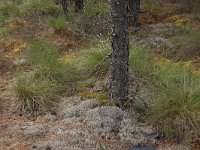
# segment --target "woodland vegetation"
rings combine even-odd
[[[43,147],[33,145],[42,141],[51,142],[53,138],[59,136],[54,133],[54,128],[61,132],[74,127],[63,123],[63,116],[71,115],[75,118],[79,111],[79,116],[83,115],[81,120],[74,120],[70,122],[75,123],[74,128],[84,131],[86,130],[83,126],[89,127],[86,106],[81,107],[82,103],[92,100],[94,104],[87,105],[93,111],[97,102],[99,111],[102,109],[104,116],[111,115],[116,118],[103,124],[105,128],[114,126],[117,116],[112,109],[128,114],[134,124],[125,131],[141,136],[133,137],[141,142],[124,141],[119,134],[123,128],[121,123],[109,133],[98,135],[99,139],[92,137],[96,144],[90,147],[80,147],[76,148],[86,150],[90,149],[107,150],[130,149],[135,146],[142,146],[165,150],[192,149],[196,150],[200,149],[200,21],[200,2],[195,0],[88,0],[0,0],[0,132],[0,149],[14,149],[18,150],[37,149],[55,150],[68,149],[68,146],[63,139],[65,147],[61,143]],[[47,134],[35,137],[35,133],[41,133],[39,128],[29,131],[29,127],[40,125],[48,126]],[[63,112],[67,108],[76,108],[72,110]],[[146,130],[151,128],[151,132],[146,135]],[[71,138],[71,132],[66,134]],[[31,137],[25,138],[31,132]],[[73,135],[79,134],[77,130]],[[77,125],[81,122],[85,125]],[[72,136],[73,140],[77,137]],[[51,119],[46,117],[50,115]]]

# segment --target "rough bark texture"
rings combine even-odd
[[[66,14],[67,16],[68,10],[67,0],[61,0],[61,2],[65,16]]]
[[[84,6],[83,1],[84,0],[75,0],[75,12],[77,12],[82,11]]]
[[[135,27],[140,25],[139,21],[140,11],[140,0],[128,0],[128,16],[129,24],[130,26],[134,26]]]
[[[128,99],[128,68],[129,48],[128,25],[128,16],[127,14],[128,0],[112,0],[110,1],[111,7],[111,12],[112,32],[112,44],[111,65],[111,96],[113,100],[115,100],[120,107],[124,107]]]

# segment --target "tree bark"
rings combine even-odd
[[[140,25],[139,21],[140,13],[140,0],[128,0],[128,14],[129,26],[133,26],[135,27]]]
[[[111,7],[111,12],[112,32],[112,44],[111,65],[111,82],[110,80],[111,86],[111,98],[117,102],[117,103],[120,107],[124,107],[126,104],[128,100],[128,70],[129,48],[128,26],[128,16],[127,14],[128,0],[112,0],[110,1]]]
[[[61,0],[61,2],[65,16],[66,14],[67,16],[68,10],[67,0]]]
[[[75,12],[77,12],[82,11],[84,6],[83,1],[84,0],[75,0]]]

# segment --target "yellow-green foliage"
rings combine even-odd
[[[180,79],[178,78],[177,77],[177,81],[172,79],[175,79],[177,76],[173,71],[171,75],[171,81],[166,82],[168,83],[163,85],[158,86],[158,91],[156,99],[154,99],[153,108],[150,113],[150,121],[160,126],[168,136],[169,137],[178,138],[176,139],[181,140],[185,138],[185,137],[189,137],[193,134],[198,134],[199,132],[200,120],[200,88],[199,84],[200,78],[199,76],[189,75],[186,73],[184,77]]]
[[[44,113],[51,110],[55,103],[56,98],[55,95],[57,90],[54,84],[53,84],[47,80],[43,79],[43,80],[36,78],[35,74],[31,72],[32,73],[25,73],[17,75],[15,79],[15,85],[14,90],[16,94],[17,98],[18,110],[18,112],[23,114],[26,113],[31,113],[31,115],[37,116],[38,114],[43,113]]]
[[[3,3],[0,7],[0,14],[4,16],[8,16],[7,17],[20,15],[21,11],[20,13],[20,8],[13,3],[8,1],[8,2]]]
[[[66,25],[66,17],[62,16],[57,16],[59,17],[52,18],[51,17],[49,21],[51,26],[55,31],[57,31],[58,32],[65,29]]]
[[[176,35],[171,38],[172,42],[177,45],[177,50],[176,48],[177,56],[178,58],[182,60],[187,60],[199,58],[198,57],[200,53],[199,51],[200,45],[200,35],[199,31],[191,29],[182,29],[181,31],[176,34]]]
[[[86,91],[82,93],[81,92],[80,96],[87,99],[94,99],[101,103],[102,104],[108,104],[109,102],[109,96],[105,93],[100,92],[96,93],[88,91]]]
[[[27,14],[31,12],[35,12],[44,15],[53,15],[57,16],[60,14],[62,14],[62,10],[61,6],[56,4],[55,1],[49,0],[16,0],[18,1],[10,0],[3,0],[3,2],[1,2],[0,10],[0,14],[11,17],[12,16],[21,16]]]
[[[48,42],[44,41],[38,41],[36,42],[32,42],[29,52],[29,58],[32,64],[37,71],[38,75],[44,78],[47,78],[58,83],[62,83],[63,84],[67,82],[75,81],[77,78],[77,70],[74,66],[74,64],[69,63],[65,63],[63,59],[59,59],[59,53],[57,48],[53,45]]]
[[[143,76],[150,78],[154,76],[155,73],[156,75],[155,62],[155,61],[149,49],[144,47],[132,45],[134,46],[131,47],[129,61],[130,68],[130,72],[134,74],[134,75]]]
[[[105,73],[107,72],[109,68],[109,64],[108,60],[109,60],[108,56],[111,48],[110,49],[110,45],[106,42],[102,42],[102,43],[96,46],[94,46],[89,49],[84,50],[81,55],[83,55],[82,56],[79,61],[79,67],[83,70],[85,70],[87,74],[100,74]]]
[[[46,15],[52,15],[59,16],[57,15],[62,14],[62,10],[61,6],[56,4],[55,1],[51,0],[26,0],[24,4],[23,11],[26,13],[33,11],[35,11],[41,14]]]
[[[102,17],[109,17],[110,13],[110,8],[108,3],[104,2],[100,2],[92,0],[86,0],[85,3],[84,14],[83,14],[85,18],[97,17],[98,15]]]
[[[151,81],[154,91],[152,94],[152,97],[149,97],[148,101],[152,101],[150,105],[152,108],[147,111],[149,111],[147,117],[153,123],[160,126],[162,130],[166,133],[168,137],[172,137],[181,140],[186,137],[189,136],[188,133],[199,133],[200,119],[200,86],[200,74],[195,71],[191,71],[191,67],[188,67],[188,63],[176,63],[169,61],[158,62],[146,48],[134,46],[131,51],[130,56],[130,70],[134,75],[138,75],[141,77],[145,77]],[[142,94],[145,95],[145,93]]]
[[[154,17],[158,16],[160,13],[162,8],[161,5],[160,1],[156,0],[145,0],[144,2],[143,0],[143,5],[144,9],[148,11],[150,14],[151,15]]]

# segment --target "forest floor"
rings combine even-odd
[[[70,29],[66,29],[65,33],[55,33],[48,23],[46,19],[33,14],[22,18],[16,18],[9,26],[14,29],[8,34],[10,38],[2,45],[1,50],[4,55],[3,66],[0,72],[0,99],[2,99],[0,118],[0,150],[67,150],[65,149],[74,150],[126,150],[130,149],[134,146],[147,146],[156,148],[159,150],[188,150],[193,149],[184,143],[178,144],[171,144],[171,141],[161,141],[156,139],[157,133],[152,127],[145,124],[137,122],[137,113],[130,114],[114,106],[103,106],[98,102],[92,99],[83,98],[79,95],[68,97],[62,96],[58,109],[59,111],[54,114],[49,114],[35,118],[28,116],[20,116],[13,113],[16,97],[12,89],[14,81],[14,73],[24,69],[23,62],[22,50],[26,49],[27,40],[29,37],[40,38],[47,38],[60,48],[64,57],[83,49],[92,43],[98,41],[89,39],[78,33]],[[180,60],[191,61],[197,69],[200,63],[197,59],[193,60],[194,57],[199,54],[199,47],[195,47],[192,53],[188,52],[186,48],[183,56],[179,51],[181,43],[174,39],[176,33],[179,32],[180,28],[171,23],[159,23],[157,20],[154,25],[154,20],[148,19],[143,15],[141,26],[137,29],[131,29],[131,38],[130,43],[136,43],[140,45],[146,44],[150,47],[155,50],[155,56],[159,59],[171,59],[176,62]],[[189,16],[178,15],[170,19],[174,22],[182,26]],[[196,23],[193,27],[200,31],[200,26]],[[137,38],[132,38],[132,34],[136,34]]]

